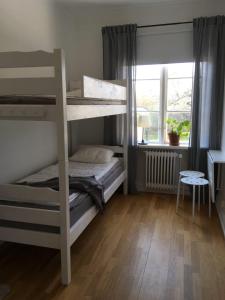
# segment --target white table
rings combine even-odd
[[[214,150],[209,150],[207,154],[207,162],[208,170],[209,186],[210,184],[212,202],[215,203],[215,190],[219,188],[220,181],[221,177],[221,165],[224,164],[225,164],[225,152]],[[218,164],[217,187],[215,187],[215,164]]]

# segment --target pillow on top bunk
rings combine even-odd
[[[101,164],[110,162],[114,154],[113,150],[97,147],[82,147],[70,157],[71,162],[72,161],[88,163],[92,163]]]

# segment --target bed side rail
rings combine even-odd
[[[13,206],[3,204],[1,205],[0,203],[0,219],[2,220],[18,222],[24,222],[32,224],[37,224],[53,226],[60,226],[60,211],[47,209],[33,208],[29,207]]]
[[[97,79],[86,76],[83,76],[83,97],[98,98],[107,99],[122,100],[126,100],[126,88],[120,85],[116,84],[110,82]]]
[[[0,186],[0,200],[4,200],[20,202],[35,203],[36,201],[39,205],[43,203],[44,205],[59,204],[59,192],[49,188],[33,187],[23,185],[9,184],[3,184],[1,185]]]
[[[109,82],[113,84],[114,84],[128,88],[127,87],[127,80],[126,79],[124,80],[106,80]]]
[[[14,228],[4,227],[0,227],[0,240],[5,241],[25,244],[51,248],[58,249],[60,249],[60,235],[56,233],[40,232],[41,231],[26,230]]]
[[[86,98],[115,100],[127,100],[126,93],[126,85],[124,81],[109,81],[96,79],[88,76],[83,76],[83,77],[82,81],[70,81],[69,88],[70,86],[70,90],[80,90],[81,96],[82,97]]]

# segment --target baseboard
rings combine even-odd
[[[136,183],[136,188],[138,192],[145,192],[146,191],[145,186],[141,183]]]
[[[172,194],[176,195],[177,194],[177,190],[172,191],[154,190],[150,190],[146,189],[145,185],[142,184],[144,183],[136,183],[136,187],[138,192],[146,192],[153,193],[168,194]],[[186,196],[190,196],[190,189],[187,187],[185,187],[184,194]]]

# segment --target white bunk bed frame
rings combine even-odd
[[[57,48],[53,53],[49,53],[41,51],[31,52],[14,52],[0,53],[0,68],[54,67],[55,73],[53,77],[33,78],[8,78],[0,79],[0,95],[56,95],[56,105],[30,105],[0,104],[0,120],[22,120],[49,121],[56,122],[57,127],[59,178],[59,192],[48,188],[39,188],[10,184],[4,184],[0,185],[0,199],[11,201],[15,200],[24,202],[29,201],[44,200],[57,200],[60,208],[59,211],[26,207],[20,207],[8,205],[0,205],[0,219],[11,221],[24,222],[54,226],[60,227],[60,233],[53,233],[36,231],[7,227],[0,227],[0,240],[47,247],[61,250],[61,276],[63,284],[68,285],[71,280],[71,262],[70,247],[99,211],[93,206],[70,228],[70,218],[68,172],[68,142],[67,123],[68,121],[112,115],[122,114],[124,125],[124,142],[123,147],[113,147],[114,152],[122,153],[124,158],[124,171],[103,194],[106,202],[123,182],[124,194],[127,194],[127,118],[126,116],[127,108],[125,104],[107,105],[102,104],[98,105],[67,105],[66,88],[65,63],[63,50]],[[91,104],[92,98],[82,98],[81,96],[80,100],[89,99]]]

